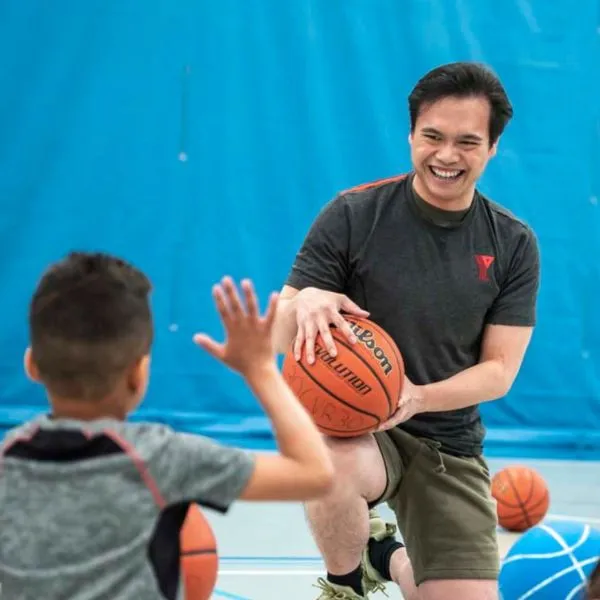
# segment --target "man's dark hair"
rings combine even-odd
[[[416,84],[409,96],[409,108],[411,128],[411,132],[414,132],[416,121],[422,107],[447,97],[465,98],[472,97],[482,97],[487,98],[491,106],[491,113],[489,125],[489,134],[490,146],[496,142],[513,116],[513,110],[505,90],[498,77],[486,66],[471,62],[457,62],[442,65],[426,73]]]
[[[41,278],[31,300],[29,312],[30,342],[33,360],[37,366],[42,380],[50,393],[68,399],[99,400],[110,394],[127,369],[150,352],[153,338],[153,325],[149,298],[151,283],[143,273],[122,259],[103,253],[73,252],[60,261],[50,266]]]

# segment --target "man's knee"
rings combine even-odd
[[[387,481],[385,464],[377,443],[372,435],[365,435],[355,438],[338,438],[326,437],[326,443],[330,451],[335,471],[335,482],[333,487],[332,494],[338,493],[342,490],[358,494],[369,502],[380,498],[386,489]]]

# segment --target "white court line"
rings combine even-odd
[[[297,569],[275,570],[268,570],[254,569],[252,570],[220,570],[218,575],[231,576],[287,576],[292,575],[315,576],[323,576],[323,570],[301,570]]]
[[[574,516],[555,514],[547,514],[545,519],[560,521],[570,521],[582,523],[591,523],[600,524],[600,517],[588,517]]]
[[[323,569],[317,570],[313,569],[309,570],[303,569],[279,569],[275,570],[271,569],[266,570],[262,569],[243,570],[227,569],[225,570],[219,570],[219,575],[228,576],[288,576],[292,575],[303,576],[323,576]],[[600,524],[600,518],[580,517],[567,515],[553,514],[548,514],[545,519],[560,521],[571,521],[583,523],[589,523]],[[238,562],[244,562],[242,560]]]

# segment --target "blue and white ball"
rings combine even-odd
[[[584,600],[587,581],[593,569],[600,559],[600,530],[582,522],[548,520],[530,529],[513,545],[503,561],[499,580],[501,600]]]

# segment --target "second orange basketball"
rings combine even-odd
[[[284,377],[303,405],[308,411],[321,432],[332,437],[354,437],[373,431],[393,414],[396,409],[404,379],[404,361],[394,341],[379,325],[367,319],[344,315],[357,338],[356,344],[350,344],[342,332],[335,327],[331,329],[337,350],[337,356],[333,357],[329,355],[320,337],[315,340],[315,364],[309,365],[304,355],[300,361],[296,361],[291,348],[285,355],[282,371]]]
[[[513,465],[504,468],[493,476],[491,484],[491,492],[497,503],[498,519],[500,526],[510,531],[525,531],[536,525],[543,520],[549,508],[550,497],[547,483],[541,475],[532,468],[521,465]]]

